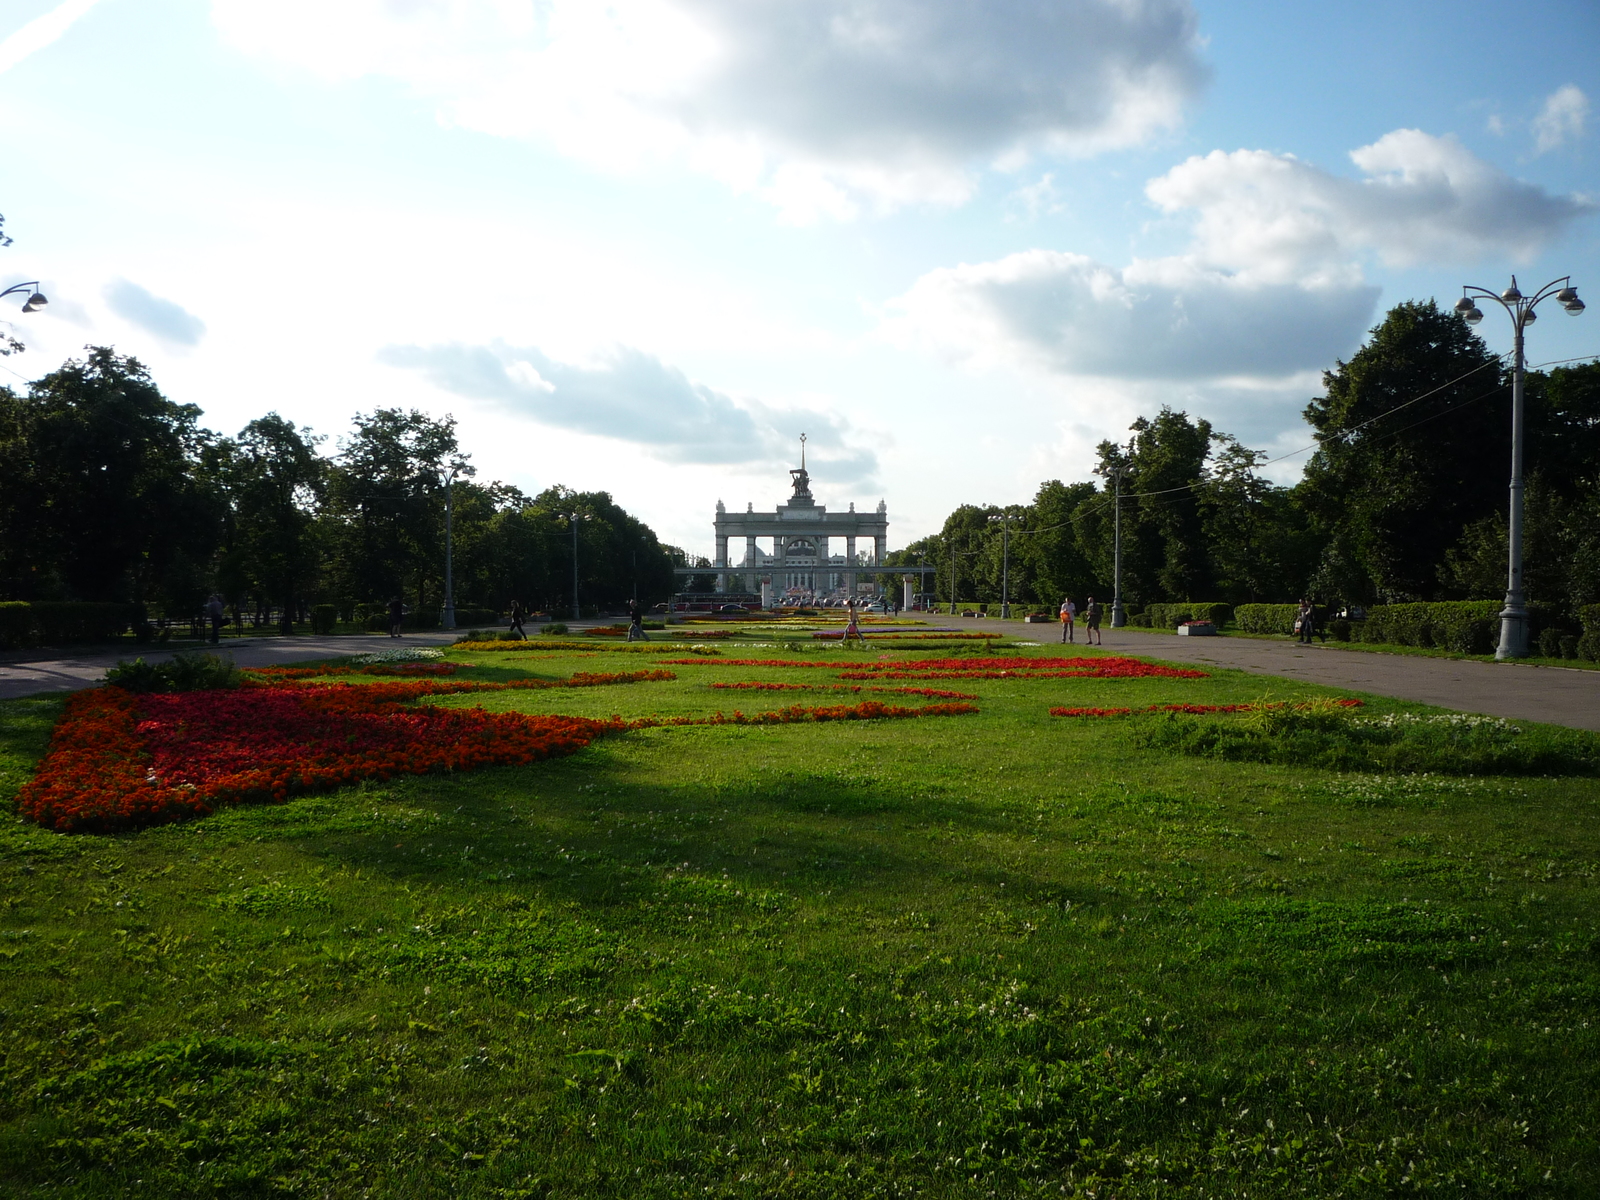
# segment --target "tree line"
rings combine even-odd
[[[505,611],[515,599],[538,610],[570,612],[573,601],[573,520],[576,513],[578,590],[585,608],[665,597],[685,556],[601,491],[579,492],[557,484],[532,497],[505,483],[477,483],[457,441],[454,420],[388,407],[355,416],[353,432],[329,452],[324,438],[272,412],[228,438],[201,427],[201,409],[165,398],[142,363],[103,347],[94,347],[19,392],[0,387],[0,599],[106,601],[129,604],[136,622],[193,617],[215,591],[236,611],[276,609],[289,620],[318,603],[382,606],[397,598],[418,612],[437,611],[444,599],[446,478],[450,472],[455,600],[458,608]]]
[[[1305,596],[1330,606],[1499,597],[1506,588],[1511,372],[1459,316],[1430,302],[1404,302],[1391,310],[1354,355],[1323,374],[1324,392],[1303,410],[1316,445],[1299,484],[1278,486],[1259,474],[1267,455],[1172,407],[1134,421],[1126,443],[1101,442],[1092,481],[1043,483],[1029,505],[960,505],[938,532],[890,556],[890,563],[938,565],[936,597],[961,600],[1000,601],[1005,548],[999,516],[1010,516],[1009,577],[1011,600],[1054,608],[1064,596],[1111,598],[1117,489],[1121,488],[1122,595],[1131,612],[1155,602],[1289,602]],[[1527,374],[1525,572],[1528,597],[1567,612],[1600,600],[1600,361]]]

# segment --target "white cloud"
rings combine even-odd
[[[1574,85],[1566,84],[1548,96],[1542,109],[1532,122],[1536,151],[1542,154],[1580,138],[1584,132],[1589,110],[1589,101],[1584,92]]]
[[[662,461],[689,464],[741,465],[746,469],[788,463],[800,432],[807,432],[815,475],[837,484],[870,484],[878,467],[874,451],[851,443],[851,429],[845,420],[814,408],[802,413],[750,401],[741,402],[688,378],[682,371],[638,349],[615,346],[589,363],[558,362],[539,349],[496,342],[489,345],[390,346],[378,353],[381,363],[416,372],[438,388],[462,397],[489,401],[548,426],[633,443]]]
[[[4,72],[31,55],[53,44],[79,19],[93,7],[97,0],[66,0],[60,5],[29,22],[0,42],[0,73]]]
[[[336,81],[377,74],[398,79],[437,105],[441,120],[494,135],[546,139],[571,156],[621,169],[674,155],[740,189],[760,194],[796,219],[923,202],[958,204],[972,192],[975,171],[989,165],[1015,169],[1038,154],[1081,154],[1138,143],[1175,124],[1204,81],[1196,19],[1188,0],[988,0],[616,0],[603,6],[587,0],[412,0],[354,0],[334,6],[314,0],[214,0],[214,18],[226,37],[245,50],[295,63]]]
[[[1194,255],[1265,282],[1350,281],[1359,278],[1358,258],[1372,252],[1389,266],[1438,261],[1471,261],[1494,254],[1526,259],[1595,207],[1581,198],[1554,195],[1518,180],[1472,154],[1454,139],[1402,128],[1350,153],[1365,179],[1341,177],[1290,156],[1260,151],[1215,152],[1188,160],[1146,186],[1149,198],[1167,213],[1196,212]]]
[[[1193,242],[1185,254],[1111,267],[1075,254],[1035,249],[991,262],[934,270],[891,305],[900,312],[886,327],[888,334],[982,366],[1016,362],[1057,374],[1160,379],[1273,379],[1328,363],[1355,343],[1368,324],[1380,289],[1365,282],[1362,261],[1373,254],[1387,264],[1472,260],[1491,253],[1526,259],[1594,207],[1586,200],[1552,195],[1474,157],[1453,140],[1402,129],[1351,153],[1365,179],[1344,179],[1289,156],[1259,151],[1218,152],[1189,159],[1147,185],[1147,195],[1164,213],[1192,220]]]

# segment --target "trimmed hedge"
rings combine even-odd
[[[1240,631],[1253,634],[1292,634],[1294,623],[1300,607],[1296,604],[1246,604],[1237,606],[1233,611],[1234,621]],[[1319,621],[1322,615],[1321,611],[1317,610]]]
[[[1367,620],[1356,624],[1355,638],[1366,643],[1439,648],[1470,654],[1493,654],[1499,635],[1499,614],[1503,607],[1501,599],[1451,602],[1425,602],[1380,606],[1368,610]],[[1529,604],[1530,639],[1536,643],[1538,634],[1548,622],[1548,607],[1538,604]]]
[[[1235,610],[1228,604],[1209,602],[1153,603],[1146,607],[1145,614],[1149,616],[1151,628],[1174,629],[1189,621],[1210,621],[1220,628],[1233,618]]]
[[[125,604],[81,602],[18,602],[0,602],[0,650],[42,645],[55,645],[115,640],[128,627],[130,611]]]
[[[319,635],[330,635],[335,632],[338,616],[338,609],[336,605],[330,604],[318,604],[311,607],[311,624],[313,633]]]

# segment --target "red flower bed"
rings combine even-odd
[[[916,687],[894,687],[864,688],[858,685],[813,685],[789,683],[748,681],[744,682],[718,682],[708,685],[715,689],[760,690],[803,690],[860,693],[864,690],[868,692],[907,695],[917,695],[931,698],[968,700],[979,698],[975,694]]]
[[[785,660],[718,658],[716,662],[708,663],[699,658],[660,660],[664,665],[727,666],[780,667],[811,668],[835,668],[838,662],[817,662]]]
[[[622,725],[579,718],[487,713],[477,709],[401,708],[400,700],[413,698],[412,689],[440,687],[427,681],[363,686],[285,686],[138,697],[109,686],[73,696],[37,776],[19,791],[18,809],[33,820],[61,831],[109,830],[144,826],[206,815],[220,805],[250,800],[284,800],[289,793],[343,785],[364,779],[530,761],[573,752]]]
[[[376,664],[363,667],[335,666],[302,668],[286,667],[267,667],[247,668],[241,673],[249,680],[264,682],[297,681],[312,678],[348,675],[441,677],[454,675],[459,669],[457,665],[445,663],[416,663],[412,664]]]
[[[1105,656],[1097,657],[978,658],[970,657],[922,660],[914,663],[897,662],[865,664],[839,677],[852,679],[883,678],[1049,678],[1072,677],[1107,678],[1206,678],[1208,673],[1192,669],[1169,667],[1130,657]]]
[[[32,820],[64,832],[127,829],[207,815],[221,805],[252,801],[282,801],[293,793],[343,786],[364,779],[522,763],[573,753],[608,733],[664,725],[769,724],[952,715],[979,711],[969,704],[946,704],[910,709],[870,701],[852,706],[795,706],[775,712],[625,722],[411,705],[423,696],[534,688],[572,687],[675,678],[670,672],[656,670],[618,674],[578,674],[567,680],[484,683],[468,681],[400,680],[363,684],[308,684],[286,681],[236,689],[139,696],[111,686],[73,694],[37,775],[18,792],[17,809]]]
[[[640,728],[734,724],[741,725],[761,725],[852,720],[897,719],[931,716],[950,716],[976,713],[980,711],[976,706],[962,703],[928,705],[917,708],[886,705],[875,701],[866,701],[856,705],[814,706],[796,705],[780,710],[754,714],[745,714],[737,710],[731,714],[717,713],[705,718],[676,717],[672,718],[644,718],[628,722],[628,728]]]
[[[1196,715],[1243,712],[1264,708],[1282,708],[1293,702],[1277,702],[1264,704],[1251,703],[1220,705],[1179,704],[1151,705],[1141,711],[1147,712],[1173,712]],[[1122,716],[1131,714],[1134,710],[1125,708],[1054,707],[1049,710],[1051,716],[1066,717],[1092,716],[1097,717]],[[1344,698],[1333,701],[1335,705],[1343,707],[1361,707],[1364,703],[1361,699]],[[1294,703],[1293,707],[1304,707]]]

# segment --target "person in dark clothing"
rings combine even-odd
[[[1315,631],[1315,615],[1313,607],[1308,600],[1302,599],[1300,603],[1295,623],[1295,632],[1299,635],[1298,639],[1301,644],[1310,644]]]
[[[396,598],[388,604],[388,617],[391,637],[397,638],[402,636],[402,627],[405,608],[402,600]]]
[[[630,622],[627,637],[627,641],[645,641],[649,640],[643,628],[643,620],[644,610],[637,600],[630,602],[629,609]]]
[[[213,645],[219,643],[220,637],[220,631],[225,621],[225,607],[219,594],[212,594],[206,606],[205,611],[210,623],[210,640]]]
[[[528,640],[523,624],[527,613],[520,601],[514,601],[512,606],[510,627],[508,632],[516,634],[523,640]]]
[[[1102,607],[1093,596],[1088,596],[1084,609],[1086,636],[1086,644],[1103,644],[1103,638],[1100,632],[1102,612]]]

